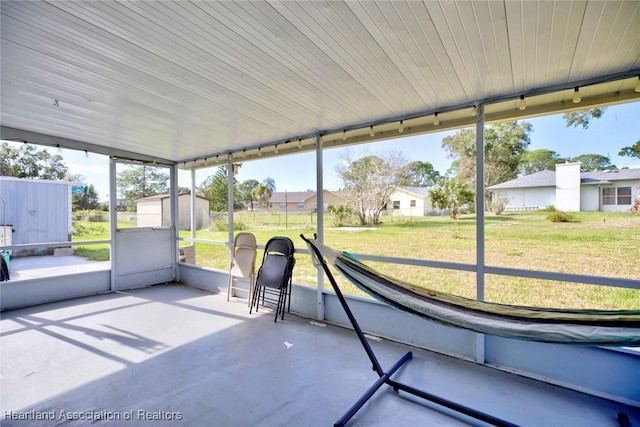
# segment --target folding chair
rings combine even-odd
[[[237,234],[234,240],[233,255],[230,265],[228,286],[227,301],[233,296],[234,282],[234,278],[239,278],[248,279],[249,285],[247,297],[248,301],[248,306],[251,307],[251,298],[254,290],[255,274],[255,265],[257,248],[255,236],[252,233],[242,232]]]
[[[290,296],[291,290],[292,274],[295,263],[293,242],[288,237],[273,237],[266,243],[261,267],[258,271],[255,288],[251,305],[250,314],[255,304],[256,313],[261,302],[264,306],[267,301],[276,306],[274,322],[277,321],[278,314],[282,314],[282,321],[284,318],[285,304],[288,312],[290,308]]]

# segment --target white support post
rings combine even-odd
[[[116,167],[116,160],[112,157],[110,157],[109,164],[109,197],[110,229],[110,250],[111,272],[111,291],[116,291],[117,271],[117,266],[115,260],[115,251],[117,227],[117,182],[116,178],[117,174]]]
[[[476,127],[476,264],[477,268],[476,275],[476,298],[480,301],[484,301],[485,273],[485,240],[484,217],[485,212],[484,208],[485,204],[484,197],[484,163],[485,159],[484,152],[484,105],[477,106]],[[485,359],[485,338],[484,334],[476,334],[476,362],[484,365]]]
[[[191,171],[190,199],[190,236],[192,239],[196,239],[196,225],[197,227],[196,218],[196,197],[195,188],[196,172],[195,168],[192,168]]]
[[[316,135],[315,139],[316,149],[316,191],[317,195],[316,202],[317,224],[317,239],[321,242],[323,242],[323,209],[324,205],[323,196],[323,156],[321,139],[320,135]],[[317,268],[317,319],[322,322],[325,318],[324,291],[324,274],[321,268]]]
[[[233,191],[234,174],[233,165],[233,159],[230,153],[227,158],[227,174],[228,196],[228,254],[229,252],[228,265],[233,258],[234,226]]]
[[[178,202],[177,165],[175,164],[170,167],[170,222],[172,246],[172,277],[176,280],[180,280],[177,273],[178,251],[178,247],[179,219]]]

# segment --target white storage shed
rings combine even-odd
[[[62,242],[70,241],[72,230],[72,197],[71,192],[72,186],[80,184],[71,182],[19,178],[3,176],[0,180],[0,226],[4,225],[5,234],[0,245],[7,245]],[[53,248],[27,249],[14,250],[12,256],[45,254],[53,253]]]

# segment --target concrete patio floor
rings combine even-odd
[[[2,312],[0,345],[1,377],[0,412],[3,426],[101,425],[110,426],[332,426],[377,378],[353,331],[289,314],[276,324],[268,308],[250,316],[245,301],[226,302],[226,296],[176,284],[88,297]],[[465,361],[384,340],[370,342],[384,368],[388,368],[410,349],[415,357],[393,377],[400,381],[522,426],[618,426],[618,412],[627,413],[632,425],[640,425],[640,410]],[[457,426],[485,424],[384,386],[351,420],[348,426]]]
[[[12,257],[9,265],[10,281],[26,280],[36,278],[53,276],[63,274],[67,274],[80,273],[92,271],[107,270],[111,268],[111,261],[91,261],[83,257],[75,255],[59,256],[48,255],[44,256]]]

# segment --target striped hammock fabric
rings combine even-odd
[[[364,264],[347,252],[341,252],[326,246],[317,241],[303,237],[309,247],[316,268],[322,264],[313,248],[317,248],[320,258],[327,260],[343,275],[357,287],[377,299],[399,309],[446,325],[471,330],[476,332],[510,338],[552,343],[607,346],[640,346],[640,310],[576,310],[530,307],[484,302],[416,286],[382,274]]]

